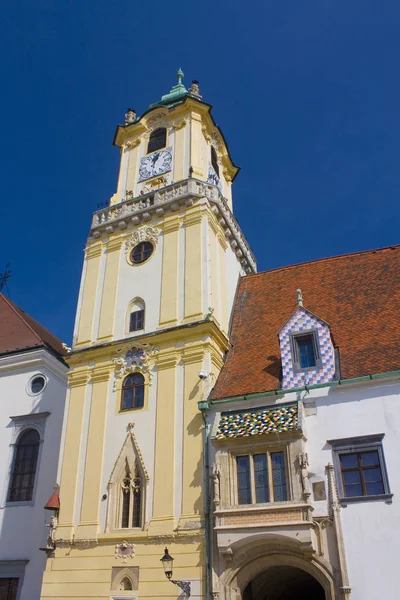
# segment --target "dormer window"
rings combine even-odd
[[[293,359],[294,372],[304,371],[321,368],[321,362],[317,331],[313,330],[314,331],[303,332],[291,335],[291,344]]]
[[[217,154],[214,147],[212,145],[211,147],[211,164],[214,170],[218,177],[219,177],[219,167],[217,158]]]
[[[166,128],[158,128],[151,133],[148,144],[147,153],[148,154],[160,149],[166,147]]]

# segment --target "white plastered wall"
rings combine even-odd
[[[51,513],[44,511],[44,506],[52,493],[57,480],[57,469],[66,391],[66,381],[67,367],[63,365],[45,349],[38,349],[18,355],[6,355],[0,358],[0,395],[1,401],[0,424],[0,457],[0,496],[2,500],[0,508],[0,561],[17,560],[30,560],[26,566],[21,593],[18,600],[29,600],[39,598],[43,571],[46,564],[46,554],[37,549],[45,543],[47,531],[45,521],[49,521]],[[13,448],[10,444],[16,441],[13,424],[17,421],[28,428],[40,422],[40,430],[44,431],[43,438],[40,448],[32,502],[25,505],[7,504],[7,494],[13,455]],[[43,374],[47,379],[47,385],[40,394],[32,396],[27,392],[29,381],[37,374]],[[35,417],[35,414],[50,412],[47,417]],[[25,419],[17,419],[25,415],[30,415]],[[9,417],[17,417],[15,422]]]

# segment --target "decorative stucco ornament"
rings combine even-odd
[[[152,382],[152,373],[151,369],[152,363],[152,358],[158,351],[149,344],[144,344],[136,343],[135,345],[126,347],[120,351],[113,361],[116,366],[115,375],[116,380],[126,376],[130,373],[137,371],[143,374],[147,373],[150,386]]]
[[[146,122],[149,129],[154,130],[161,127],[166,127],[168,122],[167,116],[164,112],[160,112],[155,114],[148,117]]]
[[[135,247],[139,242],[148,241],[156,245],[160,234],[160,230],[156,228],[149,226],[142,226],[135,231],[132,235],[125,243],[125,252],[128,257],[131,249]]]
[[[203,97],[200,95],[199,84],[198,86],[199,82],[196,80],[192,80],[192,84],[188,91],[191,95],[196,97],[196,98],[200,99]]]
[[[118,559],[122,559],[122,563],[126,563],[128,558],[133,558],[135,555],[135,545],[126,541],[123,541],[123,542],[116,545],[115,548],[115,558]]]
[[[127,112],[125,115],[125,124],[129,124],[134,122],[136,119],[136,111],[132,108],[128,108]]]

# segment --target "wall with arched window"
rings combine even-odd
[[[37,468],[40,442],[40,435],[36,429],[26,429],[19,437],[15,446],[7,496],[7,502],[24,502],[31,501],[33,497],[34,487]]]
[[[147,149],[147,154],[151,153],[166,146],[166,140],[167,132],[166,128],[162,127],[154,130],[150,135],[148,144]]]
[[[121,392],[121,405],[120,410],[126,410],[144,408],[145,392],[145,383],[144,376],[140,373],[132,373],[123,380]]]
[[[144,301],[140,298],[135,298],[129,305],[128,310],[126,327],[127,333],[134,333],[138,331],[143,332],[145,328],[145,305]]]

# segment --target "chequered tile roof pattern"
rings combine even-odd
[[[223,413],[221,417],[215,438],[219,440],[231,438],[246,437],[274,433],[291,431],[297,428],[298,424],[298,405],[296,403],[291,405],[277,406],[265,408],[254,409],[250,411],[243,412]]]
[[[329,328],[327,325],[303,308],[299,308],[289,321],[285,325],[282,329],[279,334],[282,365],[282,389],[288,389],[308,385],[326,383],[332,381],[335,375],[335,369],[334,350],[331,339]],[[290,334],[308,331],[315,330],[318,337],[322,366],[318,369],[302,372],[294,372],[293,365],[293,360],[290,342]]]
[[[329,324],[333,345],[337,347],[340,359],[340,378],[345,379],[392,371],[400,370],[400,329],[399,325],[400,303],[400,245],[392,247],[329,258],[246,276],[240,280],[235,304],[230,338],[232,345],[214,390],[213,398],[218,399],[279,389],[281,370],[281,362],[278,332],[297,309],[296,289],[302,289],[305,308],[322,320]]]

